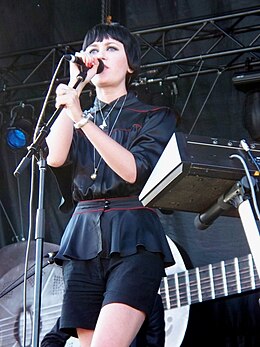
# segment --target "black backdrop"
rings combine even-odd
[[[221,15],[259,6],[258,1],[248,0],[211,1],[205,0],[197,1],[193,0],[161,1],[149,0],[144,2],[136,1],[65,1],[57,0],[49,2],[43,1],[11,1],[0,3],[1,14],[0,29],[0,75],[2,91],[0,96],[1,112],[0,176],[1,180],[0,199],[0,247],[27,239],[29,224],[29,209],[32,171],[29,165],[19,177],[15,178],[13,173],[22,157],[26,154],[26,150],[14,151],[7,147],[5,140],[5,130],[8,125],[11,109],[21,101],[28,99],[36,92],[35,87],[28,88],[21,93],[13,92],[6,94],[4,90],[5,85],[14,83],[15,77],[10,77],[13,72],[23,80],[24,69],[15,71],[15,65],[11,68],[9,62],[13,61],[12,52],[24,51],[69,42],[82,40],[86,29],[101,21],[104,14],[104,3],[109,4],[108,13],[112,15],[113,20],[128,26],[133,32],[139,30]],[[154,103],[165,103],[177,110],[181,115],[178,131],[189,133],[197,116],[201,115],[193,130],[193,134],[204,136],[236,140],[243,138],[252,141],[243,124],[245,93],[237,90],[232,83],[233,71],[227,71],[201,75],[187,100],[197,74],[181,78],[168,90],[169,85],[153,84],[147,85],[139,84],[135,88],[140,97]],[[259,326],[260,318],[258,299],[260,293],[256,291],[250,294],[192,306],[189,324],[183,346],[259,346],[260,340]],[[205,265],[219,261],[247,255],[250,251],[240,219],[228,217],[219,217],[212,226],[204,232],[198,231],[194,226],[194,212],[174,211],[169,215],[159,213],[168,235],[184,249],[192,263],[192,267]],[[58,244],[69,215],[62,215],[57,208],[60,201],[60,196],[52,173],[47,169],[45,196],[46,220],[45,241]],[[35,165],[32,205],[32,219],[34,222],[38,196],[38,169]],[[179,67],[172,65],[167,69],[161,69],[156,77],[162,78],[179,73]],[[218,67],[225,63],[217,57],[210,65],[206,60],[206,67]],[[183,57],[198,53],[191,47],[180,55]],[[233,42],[228,41],[222,45],[222,51],[233,48]],[[42,101],[34,103],[36,119],[39,112]],[[250,44],[252,38],[250,31],[245,38],[246,44]],[[246,65],[248,56],[241,54],[239,58]],[[204,40],[200,44],[201,52],[206,52]],[[253,61],[258,61],[259,55],[256,50]],[[210,90],[218,74],[217,81],[209,96]],[[175,39],[175,31],[169,35],[171,39]],[[40,71],[37,79],[45,78]],[[150,62],[149,58],[144,58],[144,63]],[[190,35],[188,28],[184,35]],[[187,105],[184,111],[184,105],[188,99]],[[249,23],[256,20],[250,18]],[[155,61],[161,61],[156,56]],[[50,111],[54,109],[51,103]]]

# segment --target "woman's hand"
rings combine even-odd
[[[62,107],[66,110],[66,114],[70,117],[73,122],[77,122],[81,119],[82,115],[82,111],[80,103],[79,96],[77,90],[65,84],[59,84],[56,90],[56,100],[55,107],[58,108]]]
[[[87,73],[85,80],[81,82],[77,88],[78,93],[79,92],[83,91],[82,90],[90,81],[95,75],[99,66],[99,60],[95,57],[90,55],[85,52],[77,52],[76,51],[75,56],[79,57],[85,65],[88,70]],[[84,66],[76,64],[77,63],[70,62],[70,79],[69,86],[73,87],[77,81],[77,77],[84,68]]]

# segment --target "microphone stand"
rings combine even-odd
[[[41,299],[42,277],[43,250],[43,246],[45,231],[45,221],[44,198],[44,187],[45,183],[46,163],[46,159],[42,150],[40,150],[40,158],[38,162],[39,170],[39,188],[38,207],[36,215],[36,219],[35,236],[36,244],[35,259],[36,257],[35,266],[35,282],[34,289],[33,322],[32,345],[33,347],[37,347],[39,343],[40,319]]]
[[[248,194],[245,192],[248,188],[247,177],[245,176],[232,187],[226,195],[224,195],[225,199],[225,205],[235,207],[238,211],[246,237],[253,258],[255,263],[259,278],[260,278],[260,240],[258,227],[250,204]],[[217,213],[215,216],[213,213],[213,219],[215,219],[221,214]],[[213,207],[208,210],[215,212]],[[222,208],[222,211],[230,207]],[[198,226],[198,219],[196,219],[196,223]],[[254,185],[256,185],[256,180],[254,180]],[[205,216],[205,212],[204,215],[202,213],[202,217]],[[223,197],[221,195],[220,199]],[[224,202],[221,204],[224,205]],[[218,209],[219,212],[221,209]],[[204,230],[207,226],[205,228],[203,227]]]
[[[44,198],[44,193],[46,165],[46,159],[43,147],[44,141],[50,131],[52,125],[64,107],[61,106],[53,113],[46,125],[43,126],[35,140],[28,148],[28,153],[21,161],[14,172],[16,178],[25,169],[33,155],[37,153],[39,154],[38,167],[39,165],[39,188],[38,207],[36,215],[35,240],[36,240],[35,267],[34,302],[33,328],[32,347],[38,347],[39,345],[40,320],[41,298],[42,276],[43,250],[43,245],[45,233],[45,221]],[[88,71],[84,69],[77,77],[77,81],[73,87],[75,89],[86,77]]]

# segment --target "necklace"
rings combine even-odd
[[[93,181],[96,180],[98,172],[98,170],[100,166],[102,159],[101,155],[97,164],[97,165],[95,164],[96,160],[96,151],[94,146],[93,158],[94,164],[94,171],[92,175],[90,176]],[[114,122],[108,135],[109,136],[111,136],[113,130],[118,120],[122,110],[125,104],[125,103],[127,96],[126,94],[124,98],[124,99],[116,117]],[[118,101],[120,99],[117,99],[117,100],[113,106],[109,113],[110,114],[115,105]],[[105,120],[103,117],[102,115],[103,120]],[[96,117],[95,118],[96,120]],[[107,117],[106,118],[107,120]]]
[[[106,116],[107,117],[104,117],[101,106],[100,100],[98,100],[99,104],[99,109],[102,119],[102,124],[98,126],[103,130],[106,128],[107,128],[107,124],[106,121],[110,115],[114,108],[118,102],[119,98],[118,98],[113,105]]]

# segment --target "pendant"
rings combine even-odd
[[[95,181],[97,177],[97,169],[95,167],[94,173],[89,177],[94,181]]]
[[[104,130],[107,126],[107,122],[106,124],[105,118],[100,126],[99,126],[101,130]]]

